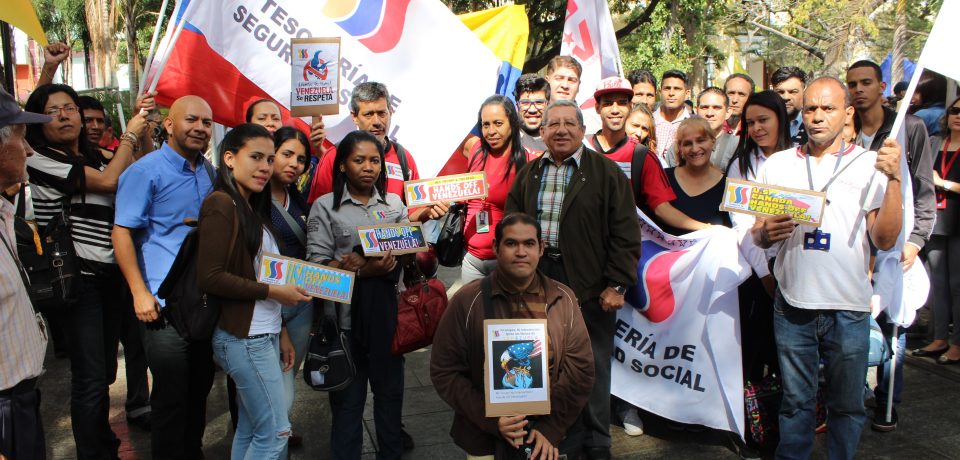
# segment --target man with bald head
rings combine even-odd
[[[157,296],[157,290],[167,274],[190,227],[184,223],[185,219],[197,220],[203,199],[213,189],[214,167],[202,157],[211,136],[212,110],[204,100],[195,96],[185,96],[175,101],[163,123],[168,139],[159,149],[148,154],[128,168],[120,178],[116,201],[116,211],[113,240],[117,260],[133,295],[135,312],[144,327],[144,344],[154,380],[152,398],[152,458],[157,459],[202,459],[202,438],[205,426],[206,398],[213,381],[212,352],[210,342],[188,342],[181,338],[160,313],[165,305]]]
[[[901,229],[902,213],[899,160],[900,148],[893,139],[886,139],[876,153],[844,142],[842,135],[844,120],[854,112],[846,86],[835,77],[822,77],[813,81],[804,92],[801,112],[808,139],[807,144],[772,154],[759,171],[757,181],[771,185],[826,192],[825,205],[820,227],[794,223],[789,214],[758,219],[753,229],[754,240],[762,249],[779,245],[773,272],[779,284],[774,303],[774,332],[783,382],[783,397],[780,414],[780,440],[776,458],[810,459],[814,442],[815,408],[819,364],[824,361],[829,458],[850,459],[854,457],[865,420],[863,398],[867,367],[871,286],[868,276],[870,243],[883,251],[893,247]]]

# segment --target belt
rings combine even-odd
[[[38,376],[33,378],[25,379],[20,382],[13,387],[5,390],[0,391],[0,397],[7,397],[15,395],[30,393],[36,389],[38,380]]]
[[[264,334],[251,335],[246,337],[245,339],[249,340],[263,338],[268,337],[273,334],[268,333],[264,333]]]

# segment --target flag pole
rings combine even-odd
[[[143,94],[143,89],[147,76],[147,72],[152,64],[159,36],[159,32],[165,15],[165,13],[169,0],[163,0],[158,15],[157,21],[153,33],[149,50],[140,79],[139,88],[139,93]]]
[[[888,383],[885,419],[887,423],[892,423],[892,417],[894,393],[896,370],[899,327],[895,322],[893,325],[891,341],[891,350],[890,369]]]
[[[149,92],[154,92],[157,86],[163,70],[167,62],[175,47],[177,41],[187,22],[189,12],[191,8],[196,2],[195,1],[188,4],[184,10],[180,21],[177,25],[169,43],[166,48],[163,56],[159,62],[157,70],[149,88]]]

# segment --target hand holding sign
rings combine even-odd
[[[285,306],[292,306],[298,303],[309,300],[310,298],[304,289],[292,284],[287,284],[283,285],[269,285],[269,289],[267,297],[280,303]]]
[[[876,165],[876,169],[886,175],[889,180],[900,180],[900,160],[901,150],[899,145],[894,138],[887,138],[877,153]]]

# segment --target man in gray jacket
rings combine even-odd
[[[905,152],[912,185],[914,213],[914,227],[903,249],[902,260],[905,270],[916,262],[918,254],[930,237],[936,216],[935,192],[932,173],[934,160],[927,132],[922,119],[908,114],[904,122],[906,138]],[[856,111],[857,144],[869,150],[878,150],[887,137],[897,135],[891,132],[897,114],[893,109],[883,106],[883,93],[886,86],[882,79],[880,67],[872,61],[860,60],[851,65],[846,74],[847,85]],[[875,393],[877,404],[872,428],[877,431],[886,432],[895,430],[897,423],[896,410],[892,411],[891,420],[886,419],[887,392],[890,367],[888,361],[878,373],[877,386]],[[899,339],[893,401],[895,405],[899,403],[903,385],[903,354],[906,334],[900,334]],[[892,326],[882,316],[879,321],[884,332],[889,336],[892,332]]]

